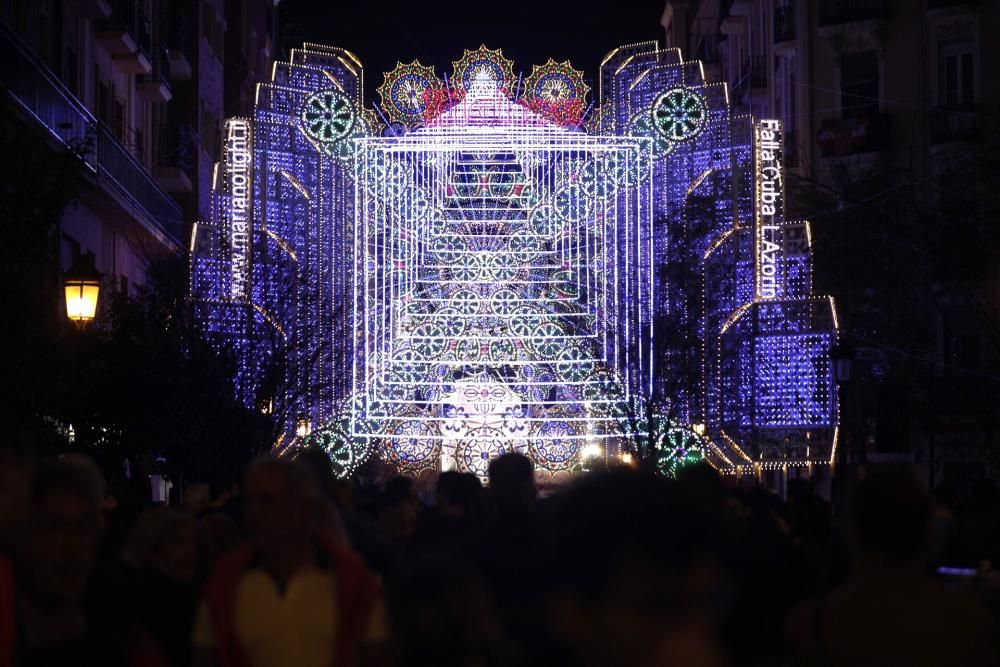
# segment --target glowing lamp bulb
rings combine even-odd
[[[93,253],[87,253],[77,258],[71,267],[65,272],[63,277],[67,317],[76,323],[81,325],[93,320],[96,314],[97,305],[100,292],[100,284],[103,276],[95,267],[95,261]]]

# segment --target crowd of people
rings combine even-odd
[[[785,500],[762,488],[734,489],[706,465],[683,468],[676,479],[665,479],[632,467],[584,474],[556,492],[540,498],[531,460],[515,453],[492,460],[486,486],[472,473],[442,472],[427,498],[408,477],[397,476],[375,489],[334,478],[325,452],[309,450],[294,458],[264,456],[250,463],[241,482],[189,490],[181,505],[133,509],[115,500],[96,464],[79,454],[35,462],[27,451],[0,448],[0,667],[48,666],[229,667],[364,665],[463,667],[558,665],[820,665],[998,665],[996,606],[987,585],[989,561],[996,562],[1000,527],[995,496],[981,488],[969,512],[957,512],[944,489],[926,497],[907,469],[871,467],[838,513],[805,482],[792,483]],[[939,566],[960,564],[971,559],[976,575]]]

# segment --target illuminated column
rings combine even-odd
[[[757,301],[785,298],[784,269],[781,229],[783,221],[782,129],[778,119],[764,119],[754,125],[755,155],[755,227],[756,231],[755,276],[755,297]]]
[[[252,224],[252,175],[251,171],[252,133],[250,121],[238,118],[227,119],[225,126],[224,177],[224,195],[229,196],[229,206],[224,209],[223,232],[228,243],[229,253],[229,298],[235,301],[247,301],[249,297],[250,259]]]

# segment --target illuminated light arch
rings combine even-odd
[[[537,66],[512,96],[514,68],[498,49],[465,50],[447,87],[420,62],[396,65],[380,87],[381,105],[364,108],[362,63],[342,49],[309,45],[274,66],[271,83],[260,83],[253,118],[228,120],[222,160],[214,173],[213,214],[192,236],[192,288],[208,332],[238,360],[238,394],[249,406],[281,405],[281,414],[305,415],[317,427],[312,440],[333,454],[339,474],[347,474],[372,453],[406,473],[459,468],[482,476],[491,458],[506,450],[526,453],[552,479],[591,467],[597,455],[610,462],[624,452],[657,456],[649,411],[655,395],[669,407],[671,427],[688,434],[699,423],[704,458],[721,470],[810,468],[832,460],[837,434],[837,399],[827,352],[838,332],[832,300],[812,294],[809,224],[784,219],[781,124],[732,115],[724,85],[705,84],[701,64],[647,42],[616,48],[601,64],[599,98],[591,109],[584,77],[566,62]],[[283,396],[260,395],[273,356],[288,358],[288,385]],[[697,385],[671,389],[672,364],[697,356]],[[281,442],[302,443],[290,425]],[[675,340],[670,327],[697,326]]]

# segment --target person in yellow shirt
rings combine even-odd
[[[323,500],[311,471],[295,461],[265,457],[255,462],[248,471],[245,489],[249,543],[221,557],[210,577],[196,617],[193,639],[195,649],[194,664],[199,667],[268,667],[286,665],[301,667],[345,667],[357,664],[374,665],[386,663],[387,622],[379,584],[352,550],[345,545],[334,509]]]

